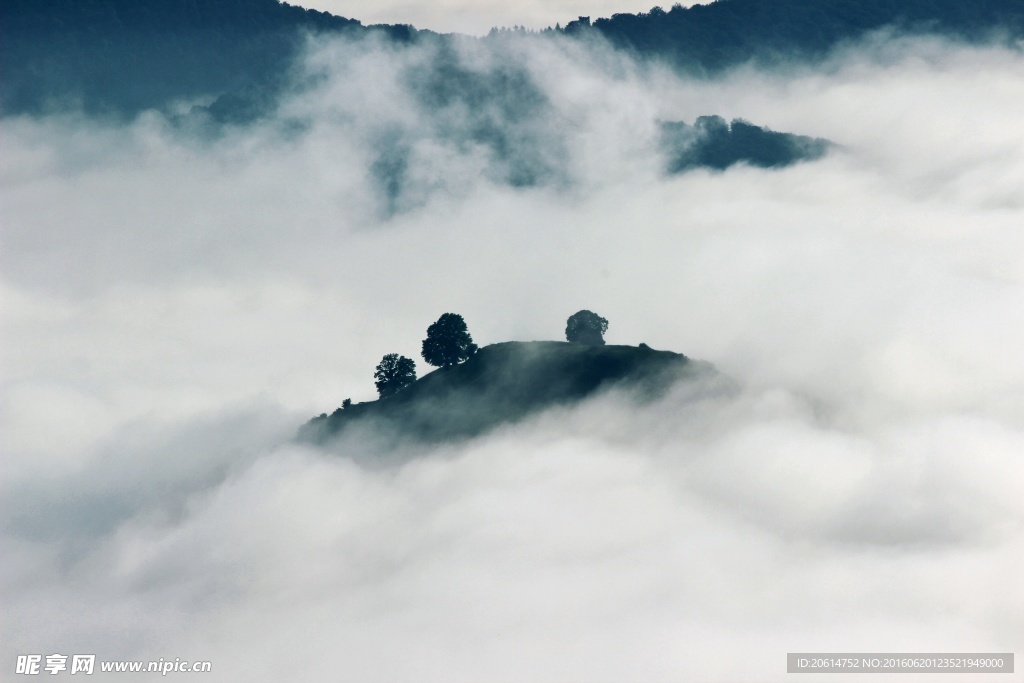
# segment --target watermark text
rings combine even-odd
[[[15,673],[23,675],[55,675],[63,673],[72,675],[79,674],[90,675],[98,671],[108,673],[158,673],[164,677],[170,673],[207,673],[212,671],[212,663],[208,661],[190,661],[179,658],[144,661],[114,660],[102,660],[98,662],[95,654],[80,654],[66,655],[56,653],[48,655],[36,654],[17,655]]]

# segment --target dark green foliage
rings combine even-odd
[[[495,179],[518,187],[538,185],[557,174],[557,161],[564,148],[564,141],[550,130],[550,118],[555,114],[546,95],[520,60],[511,55],[483,65],[467,61],[450,41],[437,41],[431,60],[409,70],[405,75],[406,82],[425,110],[435,114],[437,137],[467,149],[482,147],[489,151],[492,163],[488,174]],[[504,45],[500,40],[493,42],[493,50],[500,58]]]
[[[496,183],[524,188],[568,181],[564,162],[568,155],[565,138],[552,123],[559,114],[507,38],[495,39],[487,49],[492,59],[480,60],[468,56],[458,44],[472,39],[430,35],[419,38],[419,57],[403,66],[401,81],[420,107],[414,124],[387,123],[372,132],[374,155],[368,174],[375,181],[383,216],[389,217],[421,206],[429,197],[417,168],[417,149],[421,142],[429,141],[429,147],[440,143],[453,152],[482,158],[484,176]]]
[[[830,145],[827,140],[771,131],[737,119],[730,125],[720,116],[701,116],[692,127],[682,122],[666,122],[661,124],[661,143],[668,157],[667,170],[671,173],[678,173],[700,167],[705,167],[722,170],[741,161],[760,167],[781,167],[801,161],[817,159],[826,153]]]
[[[384,356],[374,372],[375,384],[380,398],[386,398],[395,394],[416,380],[415,362],[411,359],[392,353]],[[343,408],[350,408],[351,402],[347,405],[343,404]]]
[[[236,97],[218,102],[210,112],[216,120],[243,121],[266,112],[284,82],[307,33],[367,32],[357,21],[268,0],[5,0],[0,5],[0,112],[5,114],[42,111],[77,106],[90,113],[127,116],[148,108],[161,108],[175,100],[232,93]]]
[[[584,33],[586,30],[590,29],[592,25],[589,16],[579,16],[577,20],[572,21],[567,24],[563,30],[567,34],[571,35]]]
[[[667,12],[657,9],[641,14],[617,14],[609,18],[572,22],[562,31],[569,33],[597,32],[616,45],[644,56],[661,58],[689,71],[712,72],[754,60],[770,64],[789,59],[820,59],[842,41],[853,41],[872,31],[888,27],[909,32],[936,33],[971,40],[987,40],[997,31],[1012,37],[1024,36],[1024,0],[719,0],[711,3],[685,8],[677,4]]]
[[[690,360],[680,354],[643,347],[582,345],[563,342],[506,342],[485,347],[463,364],[444,368],[428,374],[388,400],[362,403],[331,415],[314,418],[302,428],[299,438],[320,443],[350,430],[373,429],[379,438],[437,441],[472,437],[504,424],[513,423],[548,408],[576,403],[607,389],[618,387],[641,402],[658,398],[678,381],[702,379],[701,390],[731,390],[731,385],[707,364]]]
[[[421,206],[429,196],[417,168],[417,149],[423,141],[429,141],[427,148],[440,143],[453,152],[483,159],[482,172],[490,181],[515,187],[526,187],[568,182],[565,160],[568,156],[566,141],[555,124],[557,112],[540,85],[507,38],[495,39],[487,49],[492,59],[478,60],[466,55],[456,44],[472,39],[425,36],[419,42],[420,56],[403,67],[401,81],[416,100],[419,114],[414,124],[387,123],[372,132],[374,155],[368,174],[375,181],[383,216],[389,217]]]
[[[439,367],[447,367],[461,363],[477,352],[477,347],[468,331],[467,325],[461,315],[450,313],[443,313],[437,321],[429,326],[427,332],[427,338],[422,341],[422,356],[427,363]]]
[[[574,343],[599,346],[605,344],[603,336],[608,327],[608,320],[588,310],[581,310],[568,318],[565,332],[567,341]]]
[[[363,27],[359,22],[270,0],[1,0],[0,5],[0,113],[7,115],[80,107],[90,113],[130,116],[148,108],[162,108],[177,100],[206,97],[217,100],[207,112],[214,121],[243,122],[272,111],[308,32],[361,35],[371,31],[402,45],[429,35],[452,54],[449,38],[403,25]],[[719,0],[710,4],[639,14],[620,14],[592,21],[584,16],[559,31],[569,35],[601,34],[614,45],[702,74],[755,60],[771,64],[787,59],[819,59],[843,41],[852,41],[885,26],[983,41],[997,31],[1012,39],[1024,35],[1024,0]],[[558,156],[558,140],[548,138],[553,154],[547,158],[523,143],[540,134],[528,123],[545,115],[541,92],[504,59],[482,71],[466,69],[441,51],[438,63],[451,62],[451,68],[433,68],[434,74],[409,74],[421,97],[452,114],[465,113],[471,117],[473,143],[483,144],[507,161],[506,181],[516,186],[541,183],[556,168],[549,161]],[[508,32],[496,31],[488,40],[502,41]],[[381,173],[392,173],[395,168],[385,161]]]
[[[386,215],[393,215],[405,208],[402,203],[411,152],[411,144],[403,137],[403,131],[396,127],[392,127],[379,134],[376,145],[377,157],[370,165],[370,175],[377,183],[384,206]]]

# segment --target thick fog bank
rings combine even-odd
[[[315,46],[305,83],[272,120],[211,135],[148,114],[125,128],[74,118],[0,120],[2,243],[4,654],[96,653],[99,658],[211,660],[214,680],[270,680],[294,676],[372,680],[774,680],[783,676],[786,651],[1024,651],[1024,593],[1017,575],[1024,560],[1024,363],[1018,349],[1024,333],[1024,128],[1024,59],[1015,51],[906,40],[853,47],[820,70],[738,71],[715,81],[689,81],[578,45],[512,39],[489,47],[468,43],[450,55],[339,43]],[[744,387],[735,399],[710,398],[688,385],[642,410],[615,394],[456,446],[421,448],[391,467],[369,468],[376,444],[353,438],[320,450],[288,444],[299,423],[350,398],[373,399],[372,368],[386,352],[417,358],[426,327],[446,310],[463,314],[476,342],[561,338],[567,316],[585,307],[609,319],[609,343],[647,344],[711,361]],[[838,142],[825,158],[774,171],[741,166],[666,177],[658,122],[692,121],[708,113]],[[448,91],[438,63],[466,86]]]

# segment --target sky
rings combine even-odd
[[[293,94],[271,120],[215,133],[148,113],[125,125],[68,115],[0,120],[2,439],[3,662],[22,654],[95,653],[99,660],[211,660],[214,680],[350,679],[367,681],[780,680],[788,652],[1024,652],[1024,502],[1024,358],[1024,200],[1023,57],[1006,47],[951,45],[935,39],[877,39],[847,47],[818,68],[740,69],[713,80],[690,80],[590,45],[511,36],[484,46],[467,40],[450,56],[365,42],[312,44],[305,67],[314,85]],[[695,382],[646,407],[614,392],[460,444],[409,447],[397,457],[362,435],[317,448],[291,441],[301,423],[342,403],[374,399],[373,368],[386,352],[416,357],[427,326],[445,311],[461,313],[477,343],[561,338],[567,316],[585,307],[609,319],[608,342],[674,350],[713,364],[740,389],[727,397]],[[657,121],[692,121],[706,113],[836,142],[826,158],[773,171],[745,166],[665,176]],[[522,83],[521,93],[474,109],[429,87],[439,60],[471,73],[485,93],[494,81]],[[510,154],[496,154],[494,135],[513,142]]]
[[[495,0],[363,0],[305,0],[294,4],[340,16],[358,19],[364,24],[383,23],[411,24],[418,28],[444,32],[456,32],[471,35],[484,35],[494,27],[522,26],[537,30],[553,26],[557,23],[563,25],[583,15],[594,19],[611,16],[616,13],[632,13],[647,12],[657,5],[667,10],[675,4],[689,6],[696,3],[690,1],[675,3],[652,4],[653,0],[517,0],[513,2]]]

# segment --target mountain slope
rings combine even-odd
[[[160,108],[175,100],[230,93],[274,89],[288,73],[307,33],[366,32],[358,21],[268,0],[4,0],[0,4],[0,110],[4,113],[35,113],[77,106],[90,113],[127,116],[149,108]],[[409,35],[408,27],[381,27],[394,36]]]
[[[287,80],[307,32],[360,35],[373,31],[405,44],[425,36],[449,38],[403,25],[365,27],[358,21],[268,0],[0,0],[0,115],[81,109],[89,113],[130,116],[149,108],[164,108],[176,101],[229,95],[210,111],[216,118],[245,120],[266,112]],[[572,35],[598,33],[616,46],[640,56],[664,60],[690,72],[709,73],[754,59],[770,63],[786,59],[819,60],[838,45],[886,27],[915,32],[930,32],[978,41],[1000,33],[1011,38],[1024,36],[1024,0],[719,0],[713,3],[638,14],[618,14],[591,22],[588,17],[569,23],[561,32]]]
[[[711,366],[676,353],[654,350],[645,346],[593,346],[547,341],[543,342],[505,342],[484,347],[463,364],[435,370],[389,398],[355,405],[313,419],[301,429],[299,439],[320,443],[353,429],[368,429],[385,438],[439,441],[475,436],[503,424],[513,423],[548,408],[576,403],[612,387],[622,388],[641,400],[649,400],[663,394],[676,381],[716,375]]]
[[[1024,36],[1024,0],[828,0],[718,0],[709,4],[700,4],[687,8],[677,5],[666,11],[656,8],[645,14],[619,14],[593,21],[586,17],[568,24],[562,31],[571,34],[598,33],[615,45],[646,57],[662,58],[688,71],[711,72],[753,60],[771,63],[787,59],[812,60],[821,58],[842,42],[860,39],[870,32],[890,27],[897,31],[940,34],[967,40],[986,40],[1001,33],[1010,38]]]
[[[729,124],[719,116],[701,116],[692,126],[681,122],[661,122],[661,147],[667,158],[667,172],[680,173],[697,168],[725,169],[737,163],[744,163],[764,168],[774,168],[817,159],[825,155],[832,145],[828,140],[773,131],[738,119]]]

